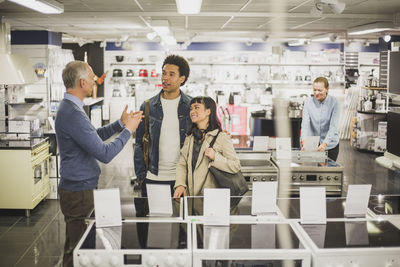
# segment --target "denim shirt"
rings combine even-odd
[[[159,94],[149,99],[149,131],[150,135],[149,154],[149,171],[155,175],[158,175],[159,151],[159,143],[161,127],[163,119],[163,113],[161,101],[161,95],[163,91],[161,90]],[[178,106],[177,115],[179,120],[180,142],[180,149],[183,146],[186,135],[192,124],[190,117],[190,104],[191,98],[180,91],[181,97]],[[136,131],[136,143],[134,153],[134,166],[136,175],[139,180],[145,179],[147,171],[146,170],[144,160],[143,144],[142,140],[144,133],[144,125],[145,121],[143,118]],[[144,115],[145,103],[142,103],[140,110],[142,110]]]
[[[336,98],[330,95],[326,95],[328,96],[322,102],[318,101],[315,97],[311,97],[306,100],[304,105],[302,117],[301,134],[301,140],[306,136],[320,136],[320,144],[324,142],[327,144],[326,151],[336,147],[339,142],[339,137],[338,128],[340,113],[339,104]]]

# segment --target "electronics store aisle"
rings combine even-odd
[[[12,210],[0,210],[0,252],[1,266],[19,266],[23,267],[36,266],[46,267],[61,266],[62,253],[63,251],[65,225],[63,220],[63,216],[60,210],[58,200],[46,200],[37,206],[31,213],[31,217],[27,219],[24,215],[24,211]],[[344,166],[345,184],[345,191],[348,184],[367,183],[372,183],[372,194],[400,194],[400,174],[377,165],[375,161],[376,154],[364,153],[357,151],[350,147],[348,141],[341,142],[340,151],[338,162]],[[133,147],[129,143],[120,154],[109,165],[102,165],[102,175],[98,186],[101,188],[120,187],[121,197],[135,196],[130,183],[130,177],[133,173],[133,166],[131,152]]]

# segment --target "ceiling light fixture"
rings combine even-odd
[[[349,29],[348,35],[360,35],[373,33],[380,32],[384,31],[389,30],[393,27],[393,24],[391,23],[372,23],[360,26],[359,26]]]
[[[178,13],[183,14],[196,14],[200,13],[201,6],[202,4],[202,0],[176,0],[176,2]]]
[[[152,40],[157,36],[157,33],[155,32],[149,32],[149,34],[148,32],[146,36],[147,38],[147,39],[151,41]]]
[[[64,12],[64,5],[54,0],[9,0],[9,1],[26,7],[45,14],[59,14]]]
[[[323,5],[327,5],[332,11],[332,12],[336,14],[340,14],[344,11],[346,4],[338,0],[315,0],[315,4],[314,5],[310,11],[311,16],[316,17],[321,17],[323,12]]]
[[[391,35],[385,35],[383,38],[383,39],[385,42],[389,42],[391,39]]]
[[[296,40],[292,40],[287,42],[288,46],[301,46],[306,44],[306,40],[304,39],[300,39]]]

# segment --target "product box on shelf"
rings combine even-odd
[[[385,152],[386,150],[386,143],[387,139],[385,138],[375,138],[374,147],[374,152]]]
[[[371,114],[362,114],[358,113],[357,115],[358,127],[361,131],[366,132],[373,132],[374,130],[374,116]]]
[[[382,121],[378,123],[378,138],[386,139],[387,137],[387,122],[382,122]]]
[[[47,197],[47,199],[58,199],[58,188],[59,178],[56,178],[50,177],[50,192]]]
[[[57,156],[51,156],[50,159],[50,172],[49,174],[51,178],[57,178],[61,177],[59,175],[60,162],[59,155]]]
[[[20,117],[8,121],[8,131],[11,133],[31,133],[39,129],[40,127],[40,122],[39,118],[25,117]]]

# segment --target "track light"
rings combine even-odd
[[[335,42],[337,40],[338,36],[339,35],[335,33],[331,33],[333,34],[330,34],[329,39],[331,42]]]
[[[389,35],[385,35],[383,38],[383,39],[385,42],[389,42],[391,40],[391,36]]]
[[[337,0],[315,0],[315,4],[314,5],[310,11],[310,15],[314,17],[321,17],[323,12],[323,5],[327,5],[332,11],[332,12],[336,14],[340,14],[344,11],[346,4]]]

